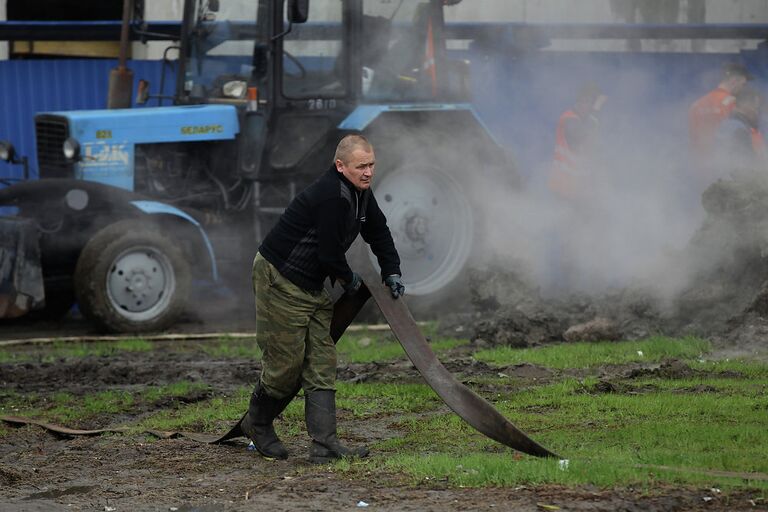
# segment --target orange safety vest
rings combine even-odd
[[[718,127],[731,113],[735,105],[735,97],[725,89],[718,87],[693,103],[689,111],[689,132],[691,148],[695,156],[699,158],[706,158],[712,154]]]
[[[572,198],[577,195],[583,186],[579,183],[583,177],[578,175],[584,173],[578,169],[578,156],[574,153],[567,140],[565,134],[565,125],[567,120],[580,118],[573,110],[568,110],[560,116],[556,130],[556,137],[553,163],[548,183],[550,190],[561,197],[568,198]]]
[[[754,151],[759,161],[764,164],[768,164],[768,150],[763,136],[759,130],[755,128],[750,128],[752,145]]]
[[[427,33],[427,37],[423,68],[427,73],[430,79],[432,97],[437,97],[437,76],[435,54],[435,42],[431,16],[428,18]]]

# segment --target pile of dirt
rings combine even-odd
[[[533,346],[550,342],[637,339],[659,334],[674,336],[694,335],[730,344],[749,345],[761,344],[768,340],[768,178],[752,177],[717,181],[704,192],[702,202],[706,216],[684,250],[666,256],[654,275],[625,288],[602,292],[598,295],[576,294],[544,297],[520,261],[498,261],[473,269],[470,276],[472,301],[475,311],[469,322],[471,337],[475,342],[516,347]]]

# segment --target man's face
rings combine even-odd
[[[736,94],[746,85],[747,81],[746,77],[738,75],[731,77],[731,88],[730,90],[732,94]]]
[[[591,115],[596,116],[598,115],[607,99],[605,95],[600,94],[594,97],[585,98],[581,99],[575,104],[574,109],[579,116],[583,117]]]
[[[353,150],[346,164],[339,159],[335,162],[337,170],[343,174],[352,184],[357,190],[362,191],[370,188],[375,172],[375,157],[373,151],[358,147]]]

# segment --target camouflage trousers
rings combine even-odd
[[[308,291],[297,286],[281,275],[274,266],[257,253],[253,265],[252,279],[255,298],[257,329],[257,342],[262,352],[262,363],[261,382],[267,394],[276,399],[284,398],[293,393],[299,383],[306,392],[335,389],[336,367],[337,362],[335,345],[330,336],[330,326],[332,315],[332,302],[326,290]]]

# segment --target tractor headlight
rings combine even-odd
[[[229,81],[223,84],[222,88],[222,92],[225,97],[234,98],[244,98],[247,88],[247,82],[239,80]]]
[[[10,142],[6,141],[0,141],[0,160],[7,162],[11,162],[14,158],[15,154],[15,151],[13,146]]]
[[[66,160],[71,161],[78,160],[80,156],[80,146],[79,142],[75,139],[70,137],[65,140],[63,144],[63,153]]]

